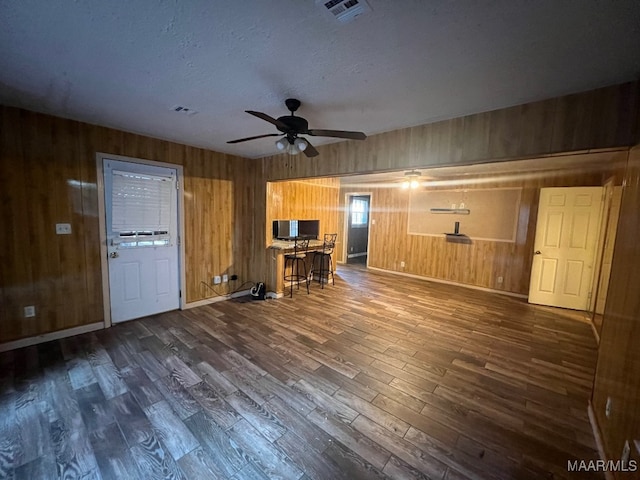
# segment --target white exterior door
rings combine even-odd
[[[593,276],[593,268],[600,221],[603,191],[602,187],[574,187],[570,188],[541,188],[529,296],[529,302],[539,304],[587,311],[589,304],[589,299]]]
[[[111,318],[113,323],[125,321],[179,308],[180,302],[179,278],[177,173],[176,169],[105,159],[103,165],[105,193],[105,208]]]

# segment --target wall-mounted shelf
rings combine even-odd
[[[465,244],[469,245],[473,243],[471,239],[466,234],[458,233],[445,233],[446,242],[450,243],[461,244]]]
[[[454,237],[467,237],[466,235],[459,232],[460,226],[460,222],[456,221],[454,224],[454,232],[452,233],[448,233],[444,232],[447,237],[447,239]]]
[[[462,208],[455,208],[457,209],[449,208],[431,208],[430,211],[431,213],[442,214],[452,214],[469,215],[470,213],[470,209]]]

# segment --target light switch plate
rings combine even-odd
[[[72,233],[71,224],[67,223],[57,223],[56,226],[56,234],[61,235],[70,234]]]

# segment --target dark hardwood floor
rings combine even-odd
[[[597,356],[591,326],[567,312],[534,306],[510,297],[340,266],[335,286],[313,284],[310,296],[302,288],[291,298],[262,301],[240,299],[133,321],[102,331],[0,354],[0,478],[33,479],[43,478],[342,479],[495,479],[602,478],[594,474],[567,472],[567,461],[598,458],[586,411]]]

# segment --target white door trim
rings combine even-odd
[[[178,203],[178,220],[179,242],[178,252],[179,274],[179,288],[181,293],[186,283],[184,235],[185,230],[184,221],[184,203],[183,199],[184,183],[183,166],[181,165],[98,152],[96,158],[98,209],[100,250],[103,300],[104,324],[105,328],[112,327],[110,294],[109,285],[109,274],[107,256],[107,240],[105,216],[104,185],[104,160],[108,159],[140,164],[174,169],[177,171],[178,193],[177,197]],[[180,309],[184,309],[186,304],[186,295],[180,294]]]

